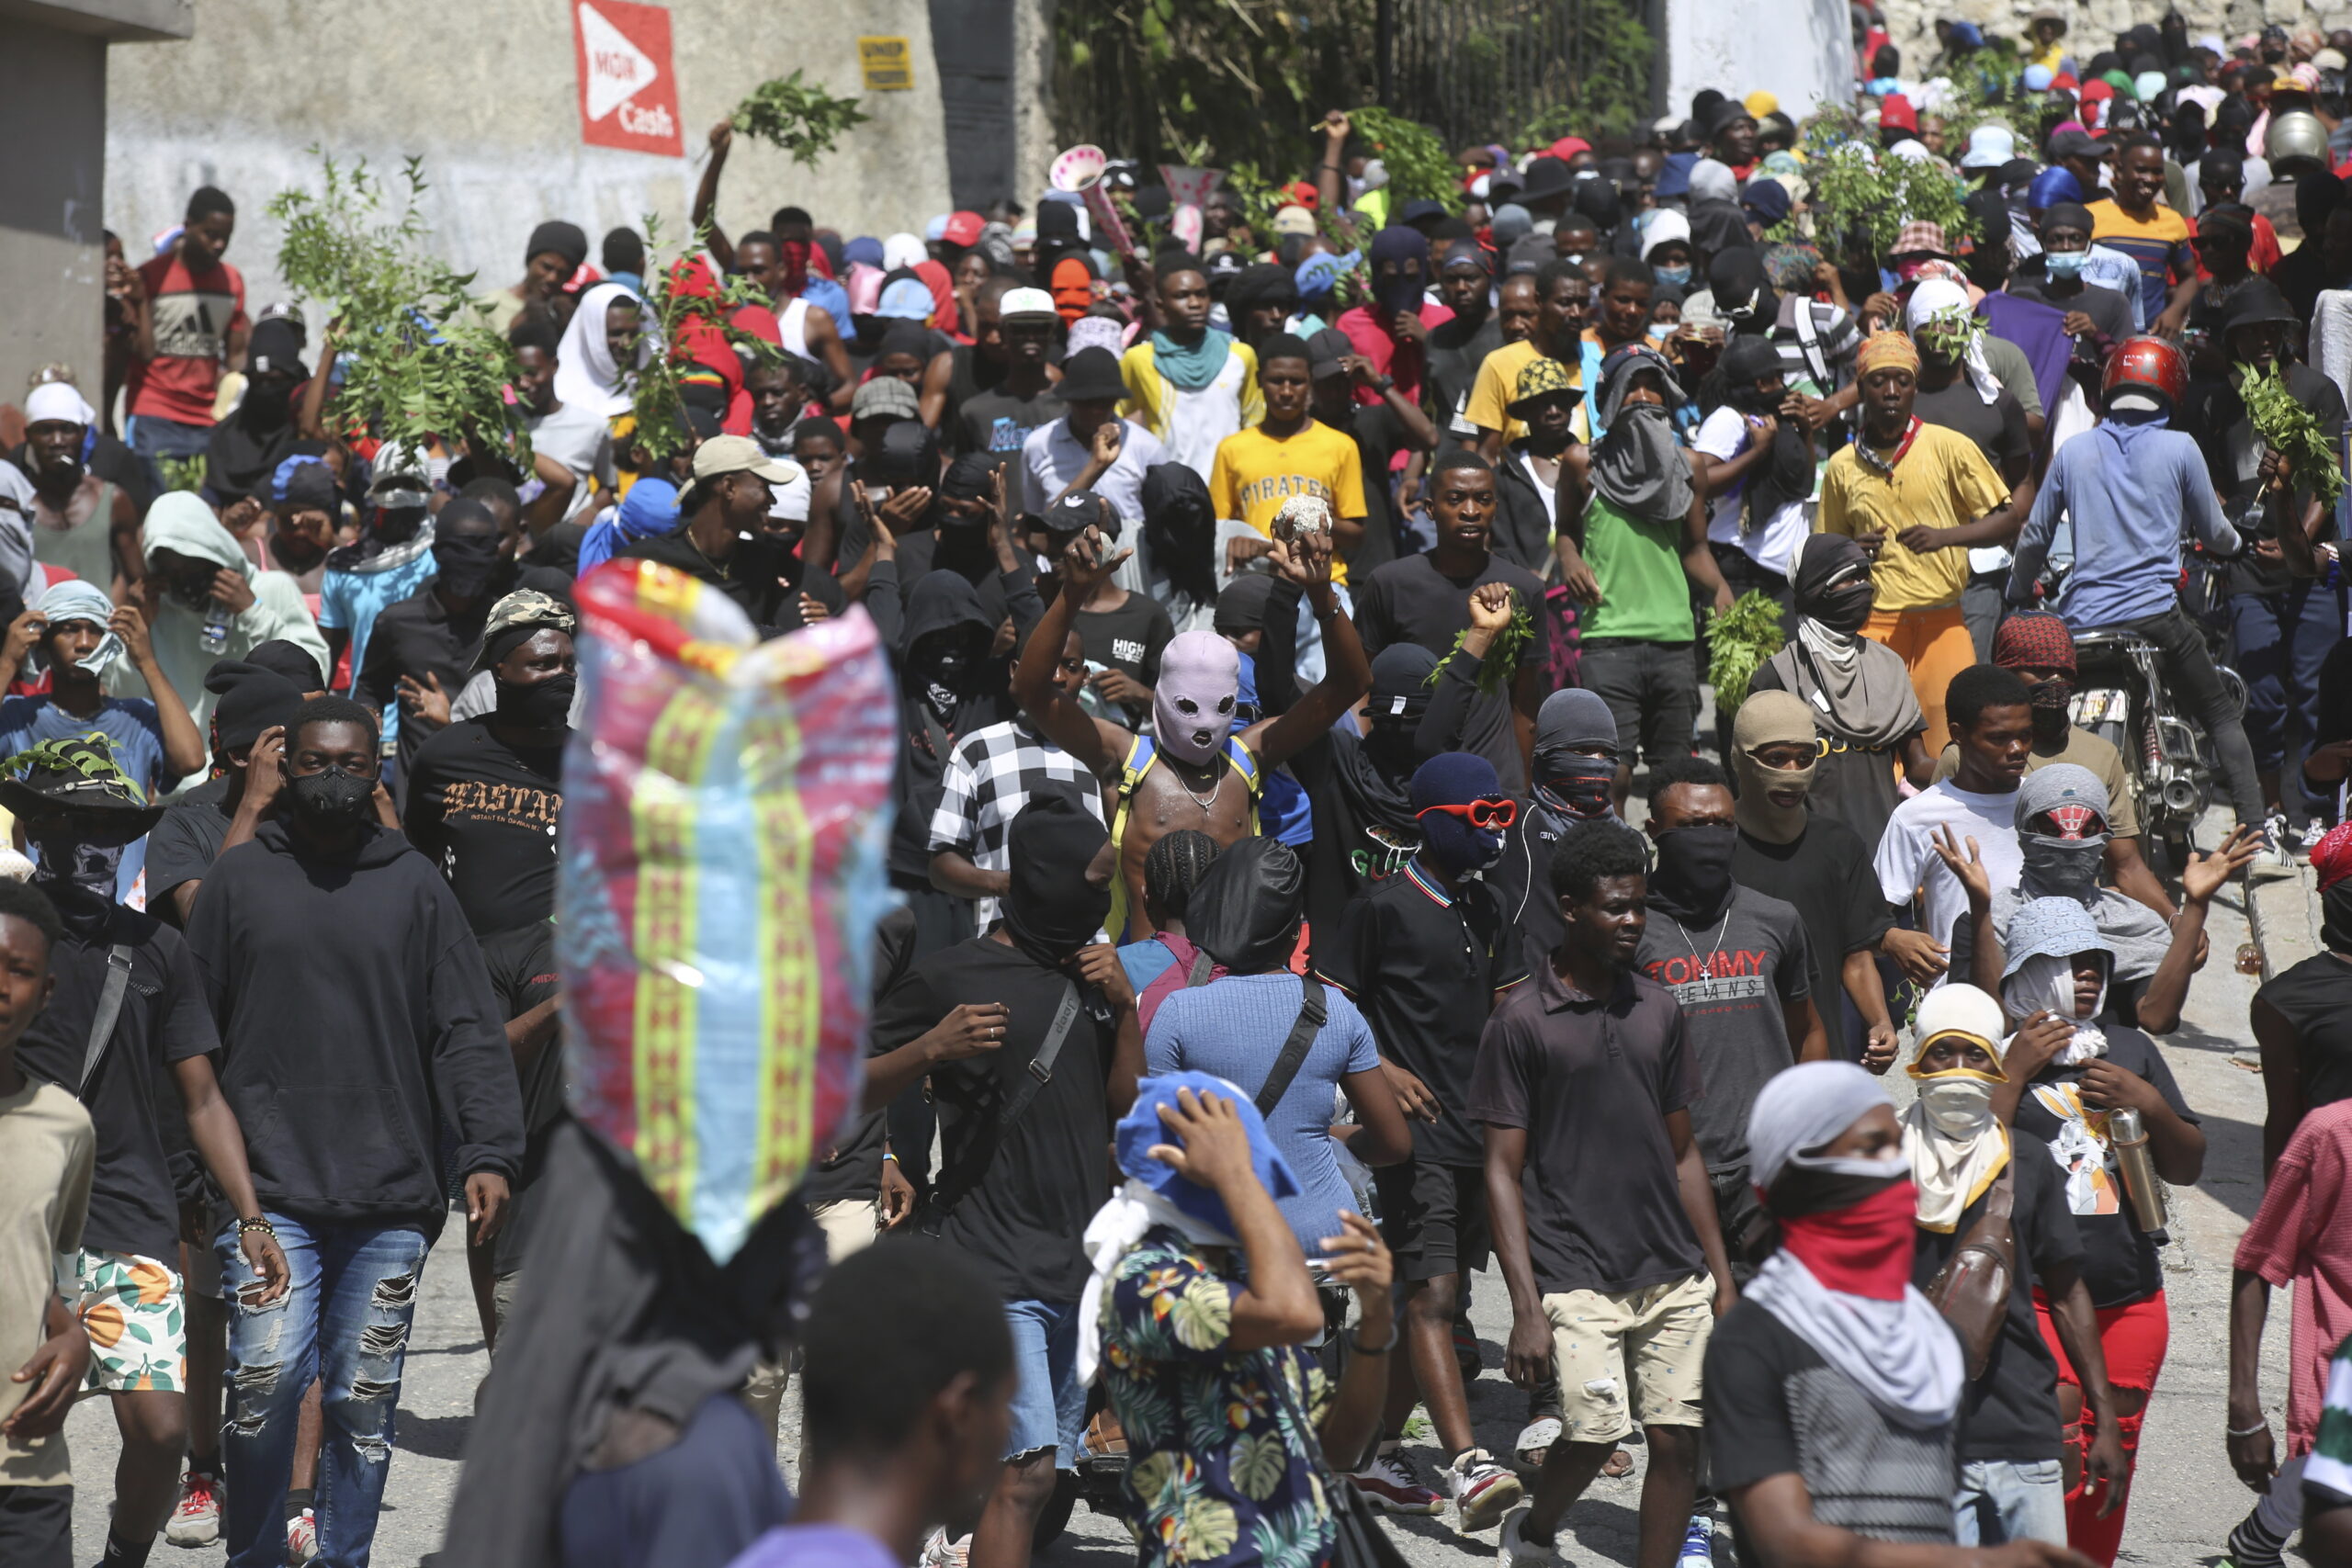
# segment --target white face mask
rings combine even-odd
[[[1968,1138],[1980,1131],[1990,1118],[1992,1085],[1977,1078],[1954,1076],[1925,1079],[1918,1084],[1917,1098],[1929,1122],[1939,1132],[1952,1138]]]

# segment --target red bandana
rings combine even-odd
[[[1907,1178],[1844,1209],[1780,1219],[1783,1244],[1827,1290],[1883,1301],[1898,1301],[1910,1280],[1916,1247],[1917,1188]]]

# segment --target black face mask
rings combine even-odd
[[[1821,594],[1808,614],[1832,630],[1848,635],[1859,634],[1871,614],[1874,591],[1870,581],[1860,581],[1840,586]]]
[[[1534,787],[1538,798],[1551,810],[1563,817],[1578,819],[1593,819],[1608,816],[1613,807],[1617,764],[1612,760],[1571,752],[1538,757],[1539,766],[1546,776]]]
[[[2031,883],[2037,896],[2064,897],[2087,903],[2095,897],[2108,836],[2104,833],[2078,840],[2064,840],[2028,830],[2018,835],[2026,878]]]
[[[288,778],[288,786],[295,812],[314,827],[334,829],[364,821],[372,807],[374,781],[336,771]]]
[[[2048,720],[2053,714],[2063,723],[2068,718],[2075,688],[2073,682],[2064,679],[2049,679],[2032,686],[2030,693],[2030,703],[2039,728],[2045,727]]]
[[[567,673],[534,683],[519,684],[495,681],[498,716],[503,721],[525,728],[548,730],[566,728],[577,686],[577,676]]]
[[[45,884],[62,884],[111,903],[117,888],[119,867],[125,847],[123,842],[95,841],[63,824],[47,831],[28,836],[39,854],[39,880]]]
[[[1651,881],[1652,903],[1671,915],[1717,917],[1732,888],[1731,863],[1738,840],[1736,827],[1726,824],[1687,827],[1661,831],[1656,839],[1657,868]]]

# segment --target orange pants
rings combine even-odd
[[[1939,757],[1949,739],[1946,699],[1949,684],[1957,674],[1976,662],[1973,644],[1959,604],[1931,609],[1873,612],[1862,628],[1862,635],[1890,649],[1904,660],[1927,722],[1926,745],[1929,758]]]

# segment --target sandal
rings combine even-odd
[[[1521,1464],[1532,1468],[1540,1467],[1545,1462],[1549,1449],[1562,1436],[1563,1424],[1557,1417],[1544,1416],[1530,1421],[1515,1439],[1514,1450]]]
[[[1621,1446],[1613,1450],[1600,1471],[1601,1475],[1608,1478],[1620,1478],[1629,1473],[1634,1468],[1634,1461],[1630,1453]]]

